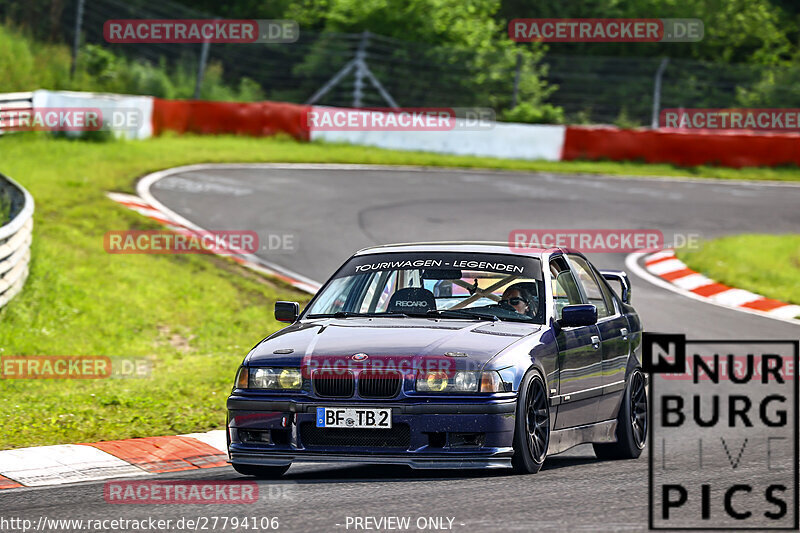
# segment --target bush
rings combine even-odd
[[[564,123],[564,113],[563,108],[547,104],[543,104],[535,106],[527,102],[523,102],[512,109],[503,111],[499,117],[501,121],[508,122],[539,124],[560,124]]]
[[[195,59],[187,59],[177,64],[168,64],[163,59],[157,63],[139,59],[135,60],[116,55],[108,49],[92,44],[86,44],[80,50],[75,75],[70,79],[71,55],[67,46],[39,43],[18,31],[0,24],[0,92],[32,91],[36,89],[69,90],[145,95],[169,99],[182,98],[193,98],[196,82],[197,64]],[[201,98],[208,100],[255,101],[265,98],[260,86],[251,79],[243,77],[231,85],[224,83],[222,64],[213,62],[208,64],[201,88]]]
[[[642,126],[643,125],[630,115],[626,106],[622,106],[622,107],[617,117],[614,122],[614,125],[622,129],[634,129]]]
[[[30,91],[38,88],[61,89],[69,89],[69,75],[70,55],[67,47],[50,45],[38,43],[26,38],[18,32],[0,25],[0,92],[7,92]]]

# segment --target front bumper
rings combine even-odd
[[[396,402],[381,401],[300,399],[258,398],[232,395],[228,400],[228,436],[230,462],[240,464],[285,466],[294,462],[346,462],[402,464],[417,468],[489,468],[510,466],[517,397],[485,398],[468,401],[424,401],[407,399]],[[345,443],[339,438],[336,443],[311,441],[309,431],[315,424],[317,407],[354,407],[391,408],[393,428],[407,427],[402,445],[360,445],[357,438]],[[245,441],[240,434],[266,430],[282,437],[266,442]],[[474,435],[474,442],[463,443],[463,435]],[[327,429],[346,436],[349,429]],[[385,430],[364,430],[370,432]]]

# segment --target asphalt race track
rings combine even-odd
[[[783,233],[800,231],[800,186],[688,180],[623,178],[466,170],[252,168],[191,171],[155,182],[150,192],[167,207],[207,230],[255,230],[267,246],[271,235],[292,235],[294,250],[261,250],[261,258],[321,282],[355,250],[380,243],[449,240],[507,240],[510,230],[522,228],[641,228],[661,230],[669,242],[674,234],[697,234],[703,238],[743,232]],[[7,517],[94,518],[172,518],[208,516],[278,516],[281,531],[347,531],[347,517],[411,516],[412,526],[419,517],[452,517],[452,531],[641,531],[647,529],[647,453],[635,461],[599,462],[588,445],[549,459],[539,475],[519,477],[504,471],[413,471],[397,467],[314,465],[293,466],[281,482],[260,482],[261,501],[253,505],[109,505],[103,500],[103,482],[6,491],[0,497],[0,513]],[[686,298],[633,276],[633,301],[648,331],[685,333],[688,338],[797,339],[800,333],[798,325],[734,311]],[[242,479],[228,467],[159,476],[164,479]],[[625,254],[592,254],[591,259],[600,268],[624,268]],[[722,470],[708,475],[723,481],[734,474]],[[255,342],[262,332],[254,332],[250,341]]]

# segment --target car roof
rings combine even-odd
[[[543,254],[560,252],[567,253],[579,253],[578,251],[563,247],[550,247],[527,243],[522,246],[512,246],[509,242],[493,241],[436,241],[432,242],[420,242],[388,244],[370,247],[359,250],[354,255],[358,256],[384,253],[407,252],[457,252],[480,253],[497,253],[522,256],[539,256]]]

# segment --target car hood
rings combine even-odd
[[[293,365],[306,364],[313,360],[330,362],[339,359],[350,359],[354,354],[363,353],[372,358],[410,357],[414,359],[457,355],[452,359],[473,367],[484,364],[498,353],[523,337],[536,333],[541,329],[541,325],[506,322],[495,322],[406,318],[349,318],[317,320],[294,324],[270,336],[252,350],[247,360],[249,365]]]

